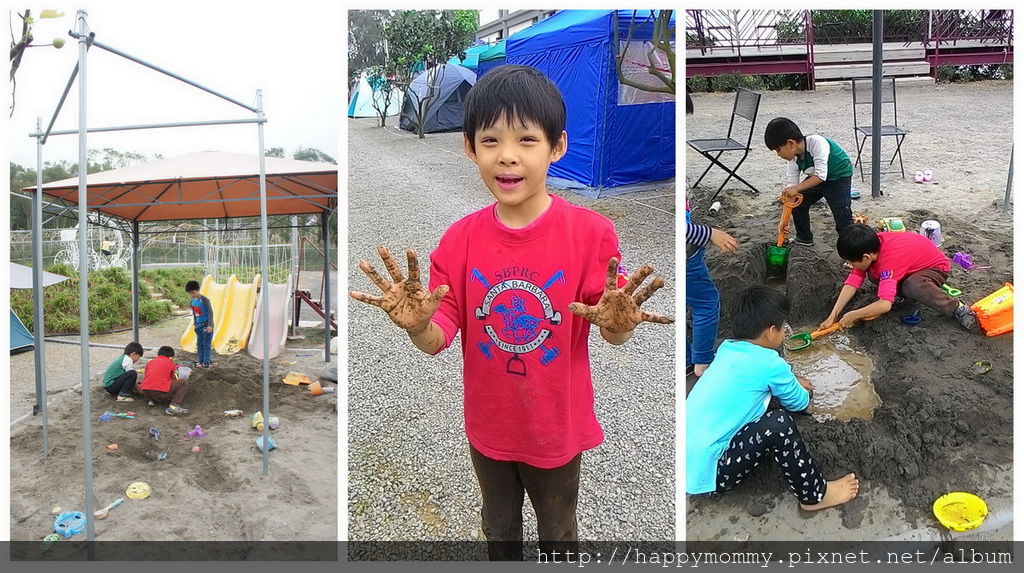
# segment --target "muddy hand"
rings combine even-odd
[[[651,265],[644,265],[631,277],[622,289],[617,288],[618,259],[612,258],[608,264],[605,290],[596,306],[590,306],[577,302],[570,303],[569,310],[574,314],[584,318],[596,325],[614,333],[623,333],[631,331],[643,321],[664,324],[672,323],[674,319],[640,310],[640,305],[664,285],[664,280],[658,276],[636,293],[637,289],[653,272]]]
[[[439,285],[432,294],[420,281],[419,264],[414,251],[407,249],[408,278],[404,278],[401,270],[388,249],[380,245],[378,252],[390,276],[391,282],[380,275],[372,265],[365,261],[359,262],[359,267],[382,292],[381,296],[374,296],[356,291],[349,292],[353,299],[381,308],[397,326],[413,333],[422,332],[428,325],[431,318],[449,289],[448,285]]]

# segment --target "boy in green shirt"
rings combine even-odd
[[[131,367],[144,355],[144,350],[139,342],[131,342],[125,347],[123,356],[117,358],[109,365],[104,374],[103,381],[104,390],[116,397],[117,402],[133,402],[132,394],[135,390],[138,373]]]
[[[819,135],[804,136],[797,125],[787,118],[775,118],[768,123],[765,132],[765,145],[787,162],[787,186],[783,193],[788,199],[802,193],[804,201],[792,210],[792,219],[796,229],[795,244],[809,246],[813,245],[813,234],[810,227],[809,208],[824,197],[832,213],[838,234],[853,224],[850,192],[853,166],[846,152],[834,141]],[[801,174],[808,175],[801,181]]]

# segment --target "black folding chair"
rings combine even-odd
[[[705,157],[711,162],[694,184],[693,189],[697,186],[715,164],[727,172],[728,176],[711,198],[711,202],[718,196],[730,179],[734,177],[749,188],[755,193],[759,193],[758,189],[735,173],[746,158],[750,151],[750,144],[754,130],[761,94],[742,88],[737,88],[734,106],[726,138],[687,140],[687,144]],[[730,168],[719,160],[723,153],[741,151],[743,155],[735,166]],[[746,142],[743,143],[733,137],[734,128],[738,133],[743,128],[739,127],[745,120],[749,125],[749,129],[746,135]]]
[[[872,134],[871,116],[873,99],[872,94],[873,90],[872,79],[852,79],[853,105],[855,138],[857,142],[857,158],[856,163],[860,170],[862,181],[865,181],[862,151],[865,143]],[[883,78],[880,95],[882,108],[882,123],[880,137],[894,137],[896,141],[896,149],[888,165],[892,166],[895,160],[899,159],[901,177],[906,177],[901,152],[901,146],[908,132],[898,126],[896,98],[895,77]],[[861,117],[858,121],[858,108],[861,108]],[[894,169],[884,173],[895,173]],[[888,119],[890,113],[891,108],[891,123]],[[863,120],[866,111],[867,121]]]

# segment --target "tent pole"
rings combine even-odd
[[[266,420],[270,415],[269,396],[269,374],[270,370],[269,345],[269,288],[268,229],[265,157],[264,123],[260,122],[258,127],[260,176],[259,174],[260,204],[261,250],[262,291],[261,318],[263,353],[263,412]],[[269,421],[264,425],[263,436],[263,476],[269,475]],[[256,111],[258,119],[264,119],[263,111],[262,90],[256,90]]]
[[[88,13],[80,9],[77,14],[77,22],[79,33],[79,177],[78,200],[80,337],[85,343],[81,345],[81,360],[83,445],[86,509],[85,513],[89,560],[95,560],[95,539],[92,444],[90,397],[91,388],[89,368],[89,344],[88,276],[89,266],[88,221],[87,210],[88,204],[87,181],[88,151],[86,137],[87,122],[86,118],[87,78],[86,57],[90,36],[86,19]]]
[[[877,198],[883,195],[880,185],[881,165],[880,161],[881,147],[881,127],[883,56],[883,10],[874,10],[872,19],[873,27],[872,93],[872,137],[871,156],[872,166],[871,171],[872,197]]]
[[[1002,210],[1005,214],[1008,210],[1013,182],[1013,146],[1011,146],[1011,154],[1007,179],[1007,183]]]
[[[132,221],[132,292],[133,290],[132,304],[133,341],[141,343],[139,331],[140,330],[139,319],[139,278],[141,265],[139,244],[140,236],[140,225],[138,221]]]
[[[330,347],[331,339],[330,333],[331,331],[330,318],[331,314],[330,279],[329,233],[328,224],[329,218],[326,210],[321,213],[321,235],[323,247],[324,259],[324,276],[322,294],[322,298],[325,316],[324,321],[325,335],[324,362],[330,363],[331,359]]]
[[[33,408],[33,416],[42,412],[42,450],[45,455],[48,451],[48,413],[45,374],[45,332],[43,292],[44,287],[42,253],[42,174],[43,170],[42,149],[42,138],[37,136],[37,157],[36,192],[33,196],[32,225],[33,295],[33,321],[35,341],[34,366],[35,366],[36,402]],[[37,117],[37,130],[41,128],[41,117]]]

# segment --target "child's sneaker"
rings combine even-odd
[[[957,309],[953,312],[953,316],[957,319],[963,328],[972,332],[978,329],[978,321],[973,311],[965,304],[961,302]]]
[[[177,416],[181,415],[185,415],[189,413],[189,409],[179,406],[171,405],[165,409],[165,413],[169,415]]]
[[[157,404],[155,401],[150,399],[149,401],[148,399],[148,406],[156,406]]]
[[[118,395],[116,399],[117,402],[134,402],[133,398],[129,396],[122,396]]]
[[[793,241],[796,245],[805,246],[813,246],[814,244],[813,240],[805,240],[797,238]]]

